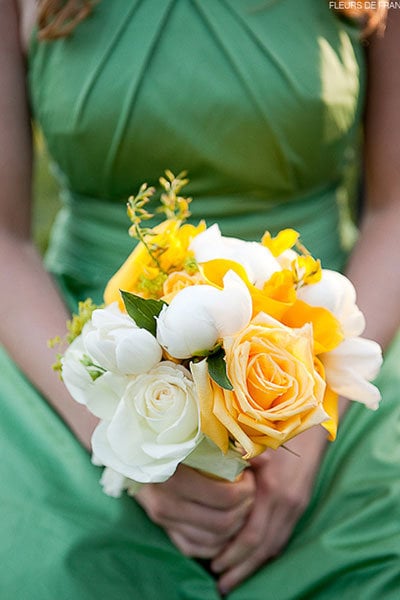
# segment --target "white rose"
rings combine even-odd
[[[268,248],[257,242],[249,242],[235,238],[222,236],[218,225],[214,224],[198,235],[191,242],[190,249],[194,252],[197,263],[203,263],[215,259],[226,259],[234,261],[242,265],[246,271],[249,280],[257,287],[261,289],[266,281],[271,277],[274,272],[282,270],[280,264],[274,257]]]
[[[250,294],[245,284],[236,273],[229,271],[224,278],[224,290],[208,285],[190,286],[178,292],[169,305],[164,307],[157,319],[157,339],[172,357],[183,359],[198,355],[213,348],[219,339],[228,335],[232,335],[244,327],[249,323],[252,313],[252,303]]]
[[[98,309],[93,312],[90,329],[82,333],[83,343],[87,352],[96,364],[109,371],[123,375],[134,375],[148,371],[161,361],[162,351],[155,337],[145,329],[139,328],[129,316],[118,310],[116,303],[103,309]]]
[[[176,468],[200,442],[203,437],[200,430],[199,407],[194,385],[189,371],[183,367],[168,361],[159,364],[148,373],[139,375],[132,380],[123,396],[111,421],[100,423],[93,434],[92,441],[93,452],[97,461],[126,477],[141,483],[165,481],[173,474]]]
[[[74,340],[65,353],[61,361],[62,365],[62,376],[64,384],[75,401],[86,406],[92,413],[100,418],[107,419],[111,419],[114,413],[118,403],[123,394],[130,380],[128,377],[104,371],[93,363],[88,365],[91,361],[87,354],[83,342],[82,335]],[[85,331],[90,328],[90,324],[84,326]]]

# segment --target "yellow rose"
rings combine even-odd
[[[268,315],[260,312],[240,334],[224,339],[228,376],[235,390],[229,391],[221,388],[207,376],[204,366],[194,365],[193,377],[196,383],[201,406],[202,429],[223,451],[227,450],[229,438],[244,449],[246,459],[256,456],[269,447],[275,449],[306,429],[321,423],[329,418],[323,407],[325,382],[314,366],[312,326],[307,324],[298,329],[290,329]]]
[[[162,299],[169,304],[178,292],[189,286],[206,284],[207,282],[198,270],[195,274],[190,274],[185,271],[177,271],[169,274],[163,285],[163,294]]]

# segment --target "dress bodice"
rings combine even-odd
[[[189,171],[193,218],[219,222],[225,234],[256,239],[267,228],[273,231],[288,225],[299,229],[311,250],[319,254],[329,266],[340,267],[344,261],[340,244],[337,196],[345,169],[354,154],[363,102],[363,53],[356,29],[338,19],[324,0],[304,0],[299,11],[297,0],[115,0],[111,2],[101,1],[70,38],[44,43],[33,42],[30,54],[30,84],[34,114],[41,125],[62,182],[66,204],[50,248],[50,268],[65,269],[74,275],[102,279],[116,268],[128,252],[132,243],[126,233],[125,200],[144,180],[153,185],[165,169]],[[95,249],[99,224],[102,239],[111,235],[117,251],[102,258],[102,269],[78,259]],[[88,231],[94,225],[93,240]]]

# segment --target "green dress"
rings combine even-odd
[[[340,230],[340,200],[344,197],[343,179],[357,152],[358,131],[363,107],[365,64],[357,29],[336,16],[322,0],[292,0],[102,0],[69,39],[31,44],[28,73],[33,112],[42,128],[62,184],[64,207],[58,217],[46,260],[71,308],[88,294],[99,301],[104,284],[131,250],[124,201],[144,181],[154,184],[165,169],[189,171],[194,220],[218,221],[224,233],[257,240],[262,232],[289,226],[301,231],[304,244],[330,268],[342,268],[346,258]],[[0,354],[0,402],[0,598],[20,600],[185,600],[216,600],[218,596],[213,578],[194,560],[183,556],[131,498],[112,499],[103,493],[99,484],[100,469],[91,465],[89,457],[64,424],[4,353]],[[378,381],[385,399],[376,414],[354,403],[342,423],[337,441],[327,450],[310,504],[283,555],[262,568],[229,595],[230,600],[353,599],[398,599],[400,595],[400,378],[398,366],[400,348],[393,343]]]

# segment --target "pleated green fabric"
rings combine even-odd
[[[340,202],[346,194],[343,182],[349,165],[356,155],[365,84],[363,50],[355,27],[335,17],[324,0],[301,0],[275,0],[102,0],[70,38],[42,43],[32,40],[28,72],[33,113],[44,132],[63,190],[63,207],[56,222],[46,260],[71,308],[88,295],[99,301],[105,282],[132,249],[125,209],[126,199],[144,180],[153,185],[166,168],[189,171],[193,221],[219,222],[224,233],[257,240],[265,229],[297,228],[309,250],[322,258],[325,267],[342,269],[347,253],[342,243]],[[215,581],[196,561],[183,557],[131,498],[112,499],[103,494],[98,482],[100,473],[66,427],[3,351],[0,355],[0,506],[0,597],[22,600],[108,600],[217,600]],[[310,504],[283,555],[261,569],[228,596],[233,600],[354,599],[397,599],[400,595],[400,403],[399,342],[393,344],[378,380],[384,399],[376,414],[354,404],[342,422],[337,441],[328,448]]]

